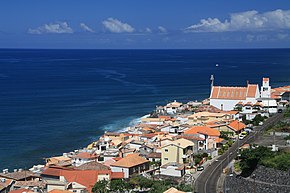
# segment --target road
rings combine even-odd
[[[229,150],[222,155],[202,172],[196,180],[194,184],[195,184],[195,192],[198,193],[215,193],[216,191],[217,182],[221,174],[223,169],[227,166],[229,162],[235,158],[237,156],[238,148],[244,144],[247,143],[253,142],[258,134],[263,131],[268,127],[277,122],[283,117],[283,113],[277,113],[271,117],[266,120],[263,125],[255,128],[254,130],[255,131],[250,133],[247,137],[242,140],[239,140],[234,143],[229,149]]]

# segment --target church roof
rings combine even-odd
[[[246,87],[231,87],[217,86],[213,86],[211,91],[211,95],[210,98],[213,99],[220,99],[239,100],[246,100],[246,98],[255,98],[258,90],[258,85],[256,84],[248,84],[248,86]]]

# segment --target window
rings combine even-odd
[[[165,152],[168,152],[168,149],[165,149]]]
[[[164,160],[168,160],[168,158],[164,158]]]

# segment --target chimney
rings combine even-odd
[[[249,84],[249,80],[247,80],[246,83],[247,87]]]

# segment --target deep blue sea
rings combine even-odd
[[[290,49],[238,50],[12,50],[1,49],[0,54],[0,169],[29,168],[34,164],[43,163],[45,157],[59,155],[87,145],[94,140],[106,130],[112,131],[119,130],[129,125],[131,121],[151,112],[156,105],[164,104],[175,99],[180,101],[199,100],[209,97],[210,79],[211,74],[215,74],[215,85],[245,85],[248,79],[251,83],[261,83],[262,76],[269,76],[272,86],[290,85]]]

